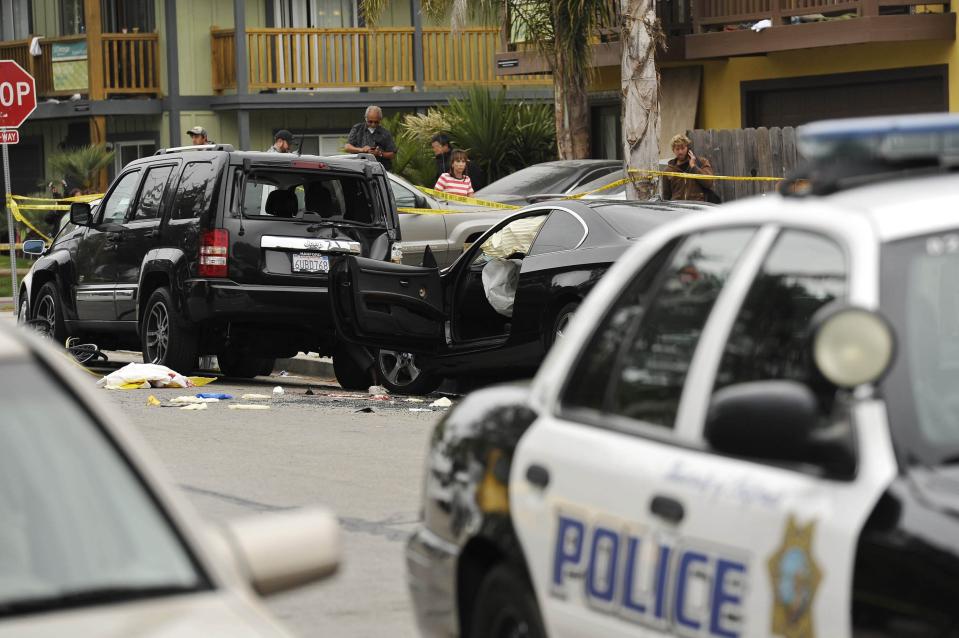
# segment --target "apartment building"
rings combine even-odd
[[[959,51],[956,46],[956,6],[951,2],[929,3],[918,0],[656,0],[656,8],[668,45],[656,55],[661,74],[661,104],[663,139],[668,143],[669,133],[695,128],[732,129],[744,127],[796,126],[816,119],[936,111],[959,111]],[[595,35],[591,60],[597,71],[591,98],[595,156],[620,157],[619,138],[621,51],[618,28],[614,26]],[[503,76],[541,72],[545,67],[542,59],[523,42],[509,41],[497,54],[497,72]]]
[[[11,165],[15,193],[32,193],[50,177],[46,159],[60,149],[105,141],[117,151],[111,174],[131,160],[153,153],[157,148],[189,144],[185,131],[197,124],[207,129],[211,139],[245,149],[268,149],[276,129],[290,129],[299,140],[304,153],[339,153],[349,126],[361,120],[366,104],[378,103],[388,116],[445,101],[473,83],[505,88],[516,98],[551,99],[549,75],[499,77],[495,71],[494,53],[503,47],[501,25],[474,25],[452,33],[448,25],[428,24],[421,15],[418,0],[395,0],[373,26],[368,25],[354,0],[0,0],[0,59],[15,59],[36,78],[39,106],[21,129],[21,143],[13,149]]]

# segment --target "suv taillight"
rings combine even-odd
[[[203,277],[226,277],[228,273],[228,257],[229,231],[222,229],[203,231],[199,253],[199,261],[198,276]]]

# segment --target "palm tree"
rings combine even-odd
[[[473,0],[421,0],[422,12],[435,19],[442,19],[451,15],[455,30],[467,14],[489,15],[505,11],[513,30],[524,33],[527,39],[545,59],[552,74],[554,83],[555,119],[558,156],[563,159],[587,158],[590,153],[589,103],[587,89],[591,74],[590,46],[599,26],[613,24],[611,0]],[[367,19],[372,23],[381,13],[388,0],[362,0],[362,6]]]
[[[106,149],[104,145],[90,145],[74,149],[60,152],[51,156],[49,161],[52,169],[58,176],[65,178],[73,184],[79,184],[81,189],[85,193],[91,193],[95,192],[101,172],[113,162],[114,152]]]
[[[623,50],[621,79],[623,102],[623,112],[622,123],[624,156],[627,169],[653,170],[657,167],[660,130],[659,97],[659,78],[655,63],[655,52],[658,46],[665,48],[665,36],[656,15],[655,0],[618,0],[623,24],[621,41]],[[649,175],[637,174],[628,188],[628,198],[633,199],[649,199],[656,194],[657,181]]]

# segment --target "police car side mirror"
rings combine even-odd
[[[714,451],[742,457],[785,462],[809,462],[808,453],[810,439],[820,422],[819,402],[810,388],[798,382],[782,380],[769,380],[736,384],[718,390],[712,398],[706,420],[705,437]]]

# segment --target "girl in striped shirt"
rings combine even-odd
[[[468,160],[467,153],[462,150],[453,150],[451,156],[451,168],[450,172],[441,174],[436,183],[435,190],[446,192],[457,195],[468,196],[472,196],[474,192],[470,178],[466,173],[466,169]]]

